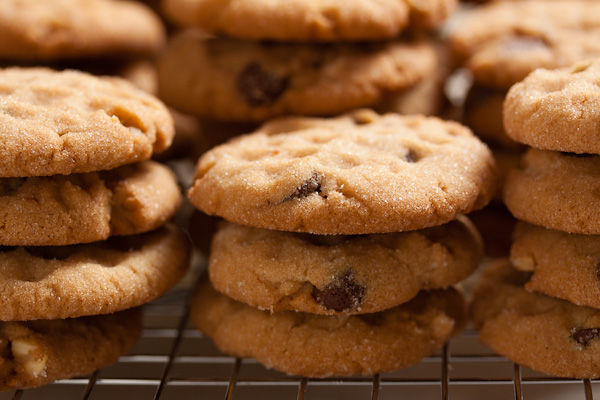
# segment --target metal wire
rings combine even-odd
[[[468,331],[453,339],[437,354],[426,358],[419,364],[405,370],[365,377],[314,379],[288,376],[265,368],[253,360],[234,358],[219,353],[207,338],[188,325],[187,296],[179,294],[180,300],[153,304],[147,307],[147,319],[151,321],[142,333],[147,348],[120,359],[116,366],[95,373],[90,376],[64,380],[50,385],[46,388],[0,393],[0,400],[58,399],[111,400],[126,398],[130,400],[145,399],[163,400],[176,399],[223,399],[227,400],[275,398],[304,400],[339,399],[348,400],[361,399],[384,400],[394,398],[435,398],[439,396],[442,400],[468,398],[504,399],[564,398],[593,400],[593,389],[600,381],[555,378],[533,372],[510,362],[478,344],[476,332]],[[141,369],[147,369],[151,372],[141,374]],[[169,321],[162,324],[164,317]]]

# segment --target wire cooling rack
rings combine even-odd
[[[478,343],[476,333],[470,329],[450,341],[442,350],[412,367],[399,371],[363,377],[324,379],[310,379],[289,376],[263,367],[253,360],[230,357],[219,352],[210,341],[188,324],[187,307],[188,290],[178,289],[145,307],[145,326],[142,338],[131,354],[120,358],[118,363],[88,376],[59,381],[41,388],[0,393],[0,400],[21,399],[67,400],[72,399],[112,400],[123,399],[133,400],[144,399],[178,400],[197,399],[299,399],[315,400],[392,399],[484,399],[587,399],[600,398],[600,381],[559,379],[544,375],[512,363]]]

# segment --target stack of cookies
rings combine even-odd
[[[600,148],[597,138],[600,127],[600,59],[578,63],[571,67],[553,70],[539,69],[511,88],[504,105],[504,121],[507,134],[516,141],[532,146],[523,156],[520,167],[510,172],[505,183],[504,196],[507,207],[520,221],[515,232],[509,263],[503,260],[488,271],[474,297],[473,316],[480,329],[480,339],[500,354],[533,369],[553,375],[576,378],[599,378],[600,374],[600,222],[597,211],[600,163]]]
[[[188,268],[188,246],[185,235],[173,226],[165,224],[175,213],[180,203],[180,191],[174,176],[166,167],[146,159],[169,146],[173,135],[172,119],[163,103],[117,78],[98,78],[76,71],[58,72],[43,68],[7,68],[0,71],[0,260],[0,390],[36,386],[58,379],[86,373],[113,362],[132,347],[141,331],[139,310],[123,311],[143,304],[159,296],[174,285]]]
[[[210,150],[198,162],[194,184],[188,194],[192,204],[205,213],[222,217],[229,222],[223,222],[212,243],[208,275],[200,283],[191,303],[191,317],[196,326],[213,340],[221,351],[240,357],[254,357],[264,365],[292,374],[315,377],[378,373],[412,365],[441,347],[450,337],[460,331],[465,322],[464,301],[460,292],[450,287],[470,274],[480,262],[483,247],[477,232],[463,214],[486,205],[495,191],[496,166],[488,149],[469,130],[459,124],[421,116],[379,115],[369,110],[362,110],[331,119],[296,117],[275,119],[253,132]]]
[[[171,20],[186,30],[175,36],[159,61],[159,91],[161,99],[175,108],[214,121],[253,124],[251,129],[237,132],[247,132],[270,118],[285,115],[331,116],[362,107],[376,107],[397,112],[435,114],[442,103],[442,79],[439,74],[441,61],[432,39],[423,32],[438,26],[455,8],[457,0],[444,0],[415,3],[411,1],[356,2],[342,5],[296,0],[277,4],[267,1],[241,1],[215,2],[203,0],[163,0],[163,9]],[[206,33],[224,36],[209,38]]]

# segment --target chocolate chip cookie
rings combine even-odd
[[[519,222],[514,234],[514,241],[511,248],[510,257],[512,263],[517,269],[533,273],[524,288],[531,291],[537,291],[547,295],[567,300],[572,303],[582,306],[586,306],[600,309],[600,236],[572,234]]]
[[[192,300],[191,318],[196,327],[212,339],[222,352],[240,357],[253,357],[266,366],[288,373],[312,377],[343,376],[359,374],[370,374],[402,368],[414,364],[442,347],[445,342],[463,328],[465,321],[464,301],[462,295],[454,289],[422,292],[411,301],[402,305],[379,313],[341,316],[327,316],[286,311],[271,314],[235,301],[217,292],[210,285],[205,278],[200,284]]]
[[[107,0],[54,0],[50,1],[28,0],[3,0],[0,10],[0,59],[40,61],[50,61],[65,59],[121,55],[151,55],[157,53],[166,40],[163,26],[158,17],[146,6],[138,2]]]
[[[569,66],[578,61],[600,56],[600,42],[596,39],[600,31],[600,3],[587,0],[531,0],[527,1],[496,1],[468,11],[450,35],[449,40],[456,58],[473,72],[475,81],[486,86],[506,89],[525,78],[531,72],[539,67],[552,68]]]
[[[507,357],[512,361],[544,373],[568,378],[600,378],[600,310],[592,308],[577,306],[569,302],[526,291],[523,286],[531,274],[514,270],[507,260],[500,260],[486,270],[474,291],[471,309],[471,316],[479,331],[479,340],[500,354]]]
[[[22,321],[36,319],[52,319],[111,313],[146,303],[160,296],[179,281],[188,268],[188,242],[186,236],[174,226],[168,225],[158,230],[134,236],[115,237],[104,241],[80,245],[49,247],[0,247],[0,321]]]
[[[409,88],[427,76],[434,74],[438,58],[432,44],[426,41],[387,42],[331,45],[252,42],[228,39],[209,39],[191,30],[174,38],[158,64],[160,97],[168,104],[180,110],[211,119],[242,122],[263,121],[275,116],[286,115],[334,115],[361,107],[371,107],[382,101],[390,94]]]
[[[245,227],[240,225],[224,223],[214,237],[209,260],[209,275],[214,288],[232,298],[260,309],[274,311],[289,310],[320,314],[360,314],[378,312],[409,301],[421,290],[445,288],[460,281],[475,270],[483,256],[483,247],[479,234],[467,218],[462,216],[444,225],[411,232],[353,236],[300,234]]]
[[[128,353],[141,336],[142,324],[142,309],[131,309],[126,311],[107,315],[55,320],[43,320],[24,322],[0,322],[0,391],[40,386],[56,380],[87,374],[113,363],[121,356]]]
[[[518,219],[537,225],[570,233],[591,234],[600,234],[600,218],[597,211],[599,179],[600,155],[566,153],[530,148],[523,156],[520,167],[509,171],[504,186],[504,201],[511,213]]]
[[[580,62],[570,67],[552,70],[540,69],[533,72],[522,81],[513,86],[508,93],[504,106],[504,123],[507,134],[515,140],[539,149],[578,153],[591,153],[600,154],[600,145],[598,141],[598,132],[600,132],[600,58],[592,60]]]
[[[341,3],[319,0],[288,0],[283,3],[261,0],[246,1],[242,0],[219,2],[203,0],[163,0],[162,5],[165,12],[174,22],[182,26],[194,26],[213,34],[228,36],[250,40],[306,41],[355,41],[388,39],[396,37],[405,30],[413,31],[427,29],[437,26],[449,15],[453,12],[457,4],[457,0],[433,0],[425,1],[403,0],[383,0],[375,2],[354,1]]]
[[[271,121],[253,133],[237,138],[206,153],[198,162],[194,184],[188,193],[191,203],[209,215],[218,215],[231,222],[270,229],[321,234],[360,234],[394,232],[420,229],[449,222],[458,215],[485,206],[496,189],[496,167],[490,152],[468,129],[459,124],[423,116],[378,115],[368,110],[361,111],[330,119],[290,117]]]
[[[122,79],[105,77],[100,78],[76,71],[59,72],[43,68],[7,68],[0,71],[0,177],[21,177],[79,173],[115,168],[121,165],[147,159],[155,152],[160,152],[170,145],[174,132],[172,119],[166,107],[156,98],[134,87]]]
[[[149,231],[162,225],[174,215],[181,203],[181,194],[174,175],[168,167],[152,161],[148,161],[124,166],[113,170],[83,174],[59,175],[47,177],[13,178],[0,178],[0,246],[59,246],[103,240],[112,235],[128,235]]]

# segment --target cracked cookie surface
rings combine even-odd
[[[170,145],[174,132],[172,119],[166,107],[157,99],[119,78],[98,77],[75,71],[58,72],[43,68],[0,68],[0,141],[3,145],[0,149],[0,177],[20,177],[78,173],[109,169],[125,164],[149,159],[153,152],[161,152]]]
[[[142,310],[138,308],[107,315],[86,317],[73,319],[43,320],[24,322],[0,322],[0,391],[41,386],[53,381],[87,374],[116,362],[119,357],[128,353],[141,336],[142,326]]]
[[[159,19],[147,6],[135,2],[107,0],[54,0],[50,1],[28,0],[3,0],[0,10],[0,59],[49,61],[70,58],[79,58],[116,55],[150,55],[156,53],[165,42],[165,31]]]
[[[159,83],[161,99],[170,105],[187,112],[213,119],[233,121],[264,121],[271,117],[283,115],[334,115],[361,107],[371,107],[382,101],[387,95],[412,86],[434,72],[438,58],[432,44],[425,41],[346,44],[284,44],[240,41],[227,39],[207,39],[196,32],[186,32],[173,40],[159,62]]]
[[[193,205],[210,215],[218,215],[231,222],[262,228],[323,234],[359,234],[392,232],[420,229],[449,222],[458,215],[484,206],[492,196],[496,186],[496,167],[490,152],[468,129],[459,124],[420,116],[378,115],[365,109],[343,116],[329,119],[309,118],[283,118],[269,122],[253,133],[237,138],[208,152],[198,162],[194,185],[187,193]]]
[[[598,213],[598,188],[600,184],[598,173],[600,166],[600,155],[565,153],[530,148],[523,156],[519,168],[513,168],[508,172],[503,189],[503,196],[506,206],[517,219],[548,228],[571,233],[588,234],[600,234],[600,217]]]
[[[528,74],[537,68],[550,68],[565,67],[582,60],[600,56],[600,42],[596,39],[600,31],[600,3],[587,0],[530,0],[528,1],[497,1],[474,9],[467,12],[450,36],[450,44],[457,59],[472,71],[476,82],[487,86],[506,89],[525,78]]]
[[[80,174],[22,178],[0,178],[0,246],[58,246],[91,242],[105,239],[112,235],[128,235],[149,231],[162,225],[175,214],[181,201],[181,193],[174,174],[165,166],[150,160],[120,167],[113,170]]]
[[[188,268],[188,256],[189,244],[184,234],[172,225],[168,225],[155,231],[134,236],[113,237],[105,241],[72,246],[0,247],[0,321],[21,321],[35,319],[57,319],[110,313],[146,303],[160,296],[179,281]]]
[[[226,1],[194,0],[163,0],[162,5],[166,15],[181,26],[193,26],[217,35],[234,37],[249,40],[304,41],[323,41],[334,42],[339,41],[388,39],[396,37],[405,30],[413,31],[427,29],[437,26],[455,10],[457,0],[430,0],[426,1],[406,0],[355,0],[342,3],[330,0],[288,0],[284,3],[267,0],[255,0],[251,1],[239,0]]]
[[[552,70],[538,69],[510,89],[505,100],[503,116],[506,133],[515,140],[539,149],[579,153],[589,153],[600,154],[600,145],[598,141],[598,132],[600,132],[600,57],[593,60],[580,62],[570,67]]]
[[[241,357],[253,357],[266,366],[288,373],[312,377],[363,375],[398,369],[414,364],[439,349],[449,338],[461,331],[466,320],[465,305],[462,295],[452,288],[446,290],[424,291],[408,303],[379,313],[343,316],[328,316],[286,311],[271,314],[235,301],[215,291],[206,278],[201,281],[192,300],[190,315],[195,326],[214,341],[217,347],[225,353]]]
[[[503,259],[496,262],[485,271],[474,290],[471,308],[471,317],[479,331],[479,340],[500,354],[514,362],[547,374],[572,378],[598,378],[600,374],[600,310],[592,308],[577,306],[569,302],[526,291],[523,286],[531,274],[515,270],[507,260]]]
[[[353,236],[311,235],[259,229],[224,223],[214,237],[209,258],[209,274],[211,282],[217,290],[236,300],[264,310],[275,311],[289,310],[319,314],[360,314],[377,312],[409,301],[421,290],[445,288],[463,279],[475,270],[483,255],[483,246],[478,233],[465,216],[444,225],[411,232]]]

